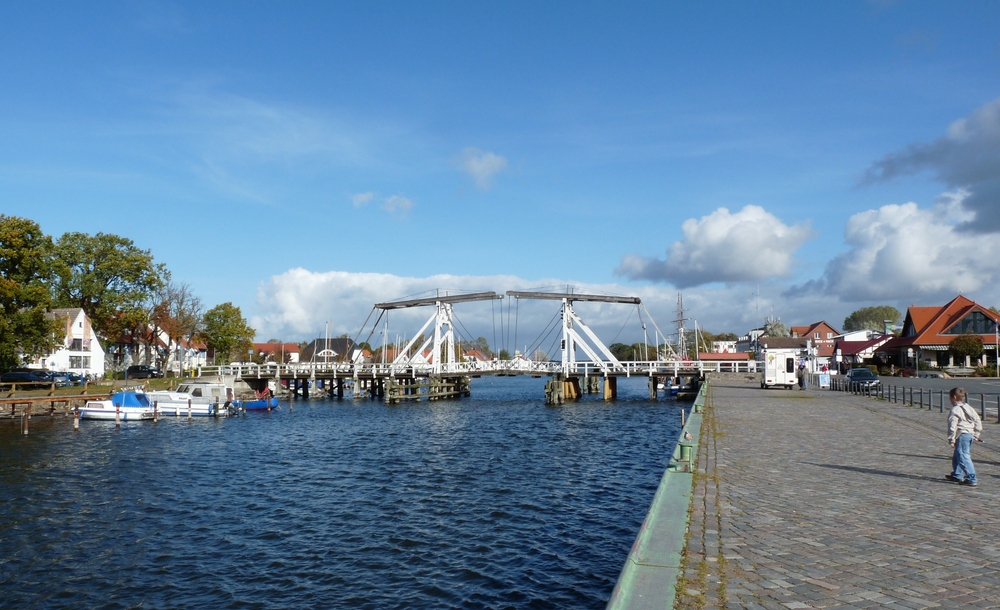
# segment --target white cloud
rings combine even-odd
[[[291,341],[309,340],[323,335],[327,321],[332,335],[345,334],[378,345],[382,343],[385,318],[372,330],[378,312],[372,312],[375,303],[444,294],[495,291],[503,295],[508,290],[565,291],[568,281],[555,279],[529,280],[514,276],[455,276],[405,277],[389,274],[336,271],[318,272],[297,268],[272,277],[258,287],[255,313],[250,319],[259,340],[275,338]],[[779,316],[788,326],[825,320],[838,328],[849,313],[865,305],[890,304],[903,311],[911,304],[941,305],[955,296],[955,292],[916,298],[904,290],[895,295],[862,294],[870,300],[849,302],[818,290],[789,291],[786,284],[767,280],[752,290],[745,285],[699,287],[683,292],[687,328],[741,334],[762,324],[769,315]],[[508,298],[503,301],[481,301],[455,304],[456,331],[464,338],[486,337],[493,347],[523,350],[539,347],[553,356],[557,354],[559,301],[521,299],[519,303]],[[644,335],[652,345],[660,333],[674,334],[678,290],[664,285],[624,286],[613,284],[574,284],[573,292],[641,297],[644,305],[640,317],[632,305],[577,302],[573,308],[606,344],[643,342]],[[434,312],[432,306],[389,311],[387,336],[390,342],[411,338]],[[981,303],[993,304],[1000,294],[990,286],[966,295]]]
[[[937,178],[951,188],[965,190],[964,206],[975,213],[975,218],[964,221],[958,226],[959,230],[986,233],[1000,231],[1000,97],[976,109],[966,117],[953,122],[948,128],[946,134],[928,143],[912,145],[901,151],[889,154],[869,168],[862,179],[862,184],[873,184],[926,170],[934,172]]]
[[[386,198],[381,208],[391,215],[401,217],[406,215],[413,206],[412,201],[408,198],[396,195],[393,195]]]
[[[988,289],[999,278],[1000,234],[974,236],[959,230],[960,226],[970,221],[975,215],[964,206],[970,194],[960,191],[956,193],[942,195],[931,209],[921,209],[916,203],[894,204],[853,215],[845,225],[845,239],[850,249],[829,262],[822,278],[792,290],[791,295],[815,291],[835,296],[846,302],[926,299],[944,302],[959,294]]]
[[[374,197],[374,193],[370,192],[366,192],[362,193],[358,193],[351,196],[352,203],[355,208],[359,208],[369,203]]]
[[[258,287],[256,313],[250,318],[259,339],[309,340],[323,334],[327,322],[331,323],[331,333],[358,336],[365,324],[360,340],[381,345],[383,328],[381,321],[373,336],[369,334],[377,313],[365,322],[376,303],[443,294],[495,291],[503,295],[508,290],[566,291],[566,280],[528,280],[514,276],[470,276],[438,275],[427,277],[404,277],[388,274],[337,271],[317,272],[296,268],[272,277]],[[503,301],[481,301],[455,304],[454,309],[459,335],[469,338],[486,337],[492,345],[522,350],[535,344],[552,355],[560,337],[558,329],[551,331],[553,323],[558,324],[559,301],[522,299],[518,302],[508,298]],[[668,334],[673,333],[677,291],[664,286],[625,287],[613,284],[576,284],[572,287],[575,293],[611,294],[640,297],[646,307],[639,316],[632,305],[577,302],[573,308],[606,344],[617,342],[630,343],[643,341],[642,324],[646,324],[646,336],[651,344],[656,341],[657,331]],[[764,296],[758,309],[753,308],[755,297],[746,289],[715,288],[684,294],[687,315],[716,332],[741,332],[757,324],[755,313],[765,312],[772,302]],[[433,313],[431,306],[389,311],[388,332],[389,342],[403,337],[410,338]]]
[[[753,282],[786,276],[792,269],[794,252],[812,235],[808,223],[789,226],[759,206],[749,205],[732,215],[727,208],[720,208],[698,220],[689,218],[682,225],[683,239],[674,243],[668,248],[665,261],[632,254],[624,256],[616,272],[629,278],[670,282],[681,288],[719,282],[734,283]]]
[[[475,148],[467,148],[462,151],[459,160],[460,166],[472,179],[478,188],[485,190],[492,186],[493,177],[507,167],[507,160],[502,156]]]

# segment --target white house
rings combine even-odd
[[[131,364],[150,364],[156,366],[165,372],[171,371],[180,376],[180,369],[187,370],[207,365],[207,346],[197,339],[174,338],[162,329],[149,325],[146,330],[146,342],[130,342],[126,337],[111,345],[108,366],[114,370],[120,370]]]
[[[712,341],[712,353],[736,353],[737,349],[737,341]]]
[[[45,357],[37,358],[34,364],[53,371],[72,372],[99,377],[105,374],[105,353],[94,333],[90,319],[81,308],[56,309],[46,315],[51,319],[62,321],[61,329],[55,338],[59,344],[55,351]]]

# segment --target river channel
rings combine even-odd
[[[559,406],[544,406],[542,378],[483,378],[473,380],[471,399],[389,405],[362,399],[282,402],[279,411],[222,419],[167,418],[156,424],[83,421],[76,432],[69,417],[33,417],[29,436],[21,435],[17,420],[0,422],[0,607],[17,608],[604,608],[676,442],[683,405],[670,399],[648,400],[645,379],[621,380],[618,401],[605,403],[599,395]]]

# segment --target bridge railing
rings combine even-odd
[[[453,375],[501,374],[508,375],[548,375],[561,374],[584,377],[609,375],[618,376],[676,376],[682,374],[703,374],[707,372],[756,372],[756,363],[751,361],[625,361],[619,366],[605,362],[579,361],[565,365],[559,362],[535,362],[522,359],[513,360],[471,361],[442,365],[440,373]],[[237,364],[203,367],[196,370],[196,376],[212,376],[221,375],[258,378],[289,377],[296,378],[374,376],[380,377],[395,376],[429,376],[437,373],[434,364],[419,361],[399,364],[382,363],[312,362],[281,364],[272,363],[260,364]]]

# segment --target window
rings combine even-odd
[[[82,351],[82,339],[72,339],[69,347],[70,351]]]
[[[826,334],[826,338],[828,339],[832,339],[834,335],[832,332],[827,332]]]
[[[69,356],[69,368],[74,369],[90,369],[90,356]]]
[[[819,332],[815,332],[814,334],[814,338],[816,339],[820,339],[821,338],[821,334]]]
[[[786,373],[795,373],[795,363],[794,358],[786,358]]]
[[[943,333],[950,335],[958,335],[968,333],[980,335],[985,334],[993,334],[995,327],[995,322],[981,312],[977,311],[971,313]]]

